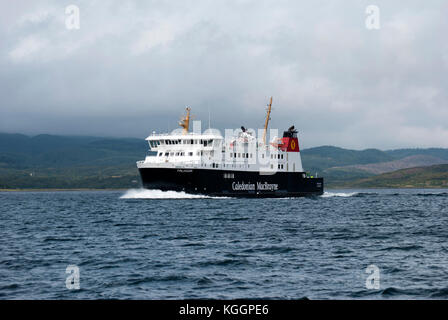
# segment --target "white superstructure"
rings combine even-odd
[[[196,133],[188,132],[190,118],[189,113],[191,109],[187,108],[187,115],[179,124],[187,130],[176,134],[152,134],[146,138],[153,154],[146,156],[145,160],[137,162],[138,168],[155,168],[204,169],[234,171],[243,171],[277,172],[303,172],[297,137],[294,138],[297,144],[291,151],[288,141],[286,146],[280,138],[274,138],[268,143],[257,141],[253,133],[243,128],[233,137],[226,139],[220,134],[214,132]],[[265,128],[267,130],[267,121]]]

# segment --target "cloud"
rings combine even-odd
[[[46,47],[47,41],[38,37],[33,36],[29,36],[21,40],[16,47],[12,49],[9,53],[9,57],[15,62],[19,62],[25,60],[30,59]]]
[[[221,129],[241,126],[257,128],[262,127],[269,96],[274,95],[274,107],[271,125],[281,130],[293,123],[299,128],[305,147],[328,144],[356,148],[378,147],[382,148],[432,146],[448,146],[447,76],[448,62],[445,36],[448,26],[444,14],[448,8],[445,1],[433,0],[422,5],[419,1],[376,1],[381,13],[381,29],[369,31],[365,27],[367,1],[212,1],[107,1],[78,1],[82,29],[74,31],[65,29],[65,7],[59,1],[40,0],[31,2],[19,1],[12,6],[0,5],[0,86],[1,108],[0,131],[33,133],[88,134],[143,137],[153,130],[174,129],[185,105],[191,106],[196,117],[207,122],[210,110],[213,125]]]

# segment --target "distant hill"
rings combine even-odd
[[[44,134],[31,137],[20,134],[10,134],[0,133],[0,189],[15,188],[125,188],[138,186],[140,181],[135,161],[142,159],[149,153],[147,143],[144,139],[66,136],[48,135]],[[324,176],[326,187],[345,186],[353,182],[371,178],[377,174],[393,170],[415,166],[426,166],[448,162],[448,149],[435,148],[425,149],[403,149],[382,151],[377,149],[352,150],[331,146],[324,146],[301,150],[302,160],[305,170],[313,175]]]
[[[423,155],[430,156],[446,160],[448,160],[448,149],[442,148],[428,148],[426,149],[417,148],[413,149],[401,149],[384,151],[396,159],[400,159],[411,156],[418,155]]]
[[[0,134],[0,167],[25,168],[31,168],[54,167],[58,168],[78,166],[91,166],[97,163],[103,165],[122,165],[128,162],[135,164],[136,159],[142,158],[148,149],[147,144],[143,139],[127,138],[74,137],[66,136],[40,135],[32,137],[16,134]]]
[[[385,162],[381,162],[361,165],[354,165],[339,167],[334,167],[327,170],[327,172],[339,170],[360,170],[372,174],[376,175],[380,174],[408,168],[429,166],[443,164],[448,164],[448,160],[443,159],[431,156],[423,155],[420,154],[406,157],[402,159]]]
[[[311,172],[321,172],[327,168],[359,164],[365,164],[382,162],[395,160],[396,158],[392,155],[387,153],[387,152],[376,149],[368,149],[359,151],[330,146],[324,146],[301,150],[302,160],[304,167]]]
[[[438,165],[426,167],[421,167],[405,169],[400,170],[354,181],[347,182],[343,187],[358,188],[448,188],[448,164],[444,164],[442,165]]]
[[[138,159],[143,159],[148,152],[148,145],[144,139],[126,138],[82,137],[47,135],[40,135],[32,137],[19,134],[0,134],[0,189],[14,188],[112,188],[138,186],[139,178],[135,163]]]
[[[448,149],[437,148],[421,149],[402,149],[382,151],[377,149],[355,150],[351,150],[329,146],[325,146],[307,149],[301,151],[303,165],[305,169],[312,174],[317,174],[326,178],[326,185],[332,187],[336,187],[347,184],[347,182],[370,177],[379,174],[405,168],[428,166],[439,164],[448,163]]]

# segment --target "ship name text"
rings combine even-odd
[[[278,190],[278,184],[270,184],[266,182],[262,183],[263,182],[257,182],[257,184],[251,183],[244,183],[244,181],[242,182],[233,182],[232,185],[232,190],[239,191],[253,191],[257,190],[266,191],[274,191]]]

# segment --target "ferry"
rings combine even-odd
[[[154,132],[146,138],[151,151],[144,160],[137,162],[143,188],[167,191],[173,191],[214,196],[235,197],[258,197],[262,198],[279,197],[297,197],[322,195],[324,191],[324,182],[322,177],[312,176],[303,170],[301,158],[297,131],[293,125],[283,132],[282,137],[274,137],[268,142],[266,137],[272,109],[272,96],[268,105],[264,128],[260,135],[261,139],[257,138],[254,130],[247,129],[243,126],[239,129],[232,131],[232,135],[222,136],[219,131],[210,129],[203,132],[196,130],[190,131],[191,108],[187,107],[185,116],[181,118],[179,124],[182,129],[163,134],[158,134]]]

